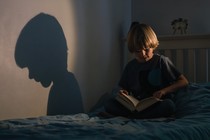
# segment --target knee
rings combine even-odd
[[[174,113],[176,108],[175,104],[172,100],[168,99],[164,99],[166,100],[162,100],[164,101],[162,102],[164,106],[164,109],[165,107],[167,111],[171,113],[168,114],[173,114]]]

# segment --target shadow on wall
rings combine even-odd
[[[77,81],[72,73],[67,70],[67,46],[65,36],[63,32],[62,28],[56,18],[47,14],[40,13],[29,21],[24,27],[21,32],[17,41],[16,45],[15,56],[15,60],[17,64],[20,68],[28,68],[29,74],[29,79],[33,79],[37,82],[41,83],[43,87],[48,87],[52,84],[49,95],[48,100],[47,115],[72,114],[83,112],[83,104],[80,89]]]

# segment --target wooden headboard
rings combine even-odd
[[[169,57],[179,70],[187,77],[190,82],[195,82],[199,83],[208,82],[210,81],[210,71],[209,73],[210,67],[210,35],[193,35],[189,36],[183,35],[181,36],[165,36],[159,37],[159,42],[160,44],[157,50],[159,53]]]

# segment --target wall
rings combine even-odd
[[[119,79],[123,65],[122,59],[123,51],[122,49],[124,44],[122,40],[128,30],[131,18],[131,2],[126,0],[121,1],[121,0],[114,1],[110,0],[101,0],[99,1],[95,0],[77,1],[75,0],[75,7],[78,7],[78,9],[75,8],[76,12],[76,17],[78,17],[76,25],[77,25],[78,33],[78,56],[76,56],[76,59],[80,59],[80,63],[75,63],[74,70],[78,76],[78,80],[81,81],[81,86],[85,88],[83,92],[88,94],[84,94],[85,102],[94,104],[97,99],[101,95],[112,90],[112,89],[117,83]],[[81,37],[85,41],[79,41]]]
[[[123,46],[122,39],[125,35],[131,19],[131,2],[126,0],[63,0],[58,2],[57,0],[35,0],[21,0],[17,1],[9,0],[0,0],[0,17],[1,21],[0,26],[0,66],[1,64],[0,73],[1,77],[0,82],[0,119],[31,117],[46,115],[47,113],[48,96],[54,83],[47,87],[45,87],[38,81],[29,78],[29,72],[27,68],[22,69],[16,65],[14,56],[16,43],[21,31],[27,22],[41,12],[43,12],[53,16],[58,20],[64,32],[68,50],[68,60],[67,58],[68,71],[72,73],[78,82],[81,93],[83,103],[85,112],[88,112],[96,103],[103,94],[110,91],[117,83],[119,79],[122,66]]]
[[[171,35],[173,32],[171,26],[171,22],[175,19],[179,18],[183,18],[188,20],[188,28],[187,33],[190,34],[209,34],[210,30],[209,23],[210,25],[210,19],[208,13],[210,13],[209,4],[210,6],[210,1],[206,0],[193,1],[189,0],[185,0],[181,1],[177,0],[161,0],[157,1],[151,0],[132,0],[132,20],[136,20],[145,23],[150,24],[154,29],[157,33],[159,35]]]

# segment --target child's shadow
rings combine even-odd
[[[29,72],[29,78],[41,83],[43,87],[48,87],[52,84],[49,95],[48,102],[47,113],[48,115],[69,114],[73,114],[83,112],[83,104],[80,89],[76,79],[73,74],[67,70],[67,46],[65,36],[61,26],[55,17],[42,13],[40,13],[29,21],[24,27],[21,32],[18,39],[16,44],[15,55],[15,60],[18,66],[22,68],[28,68]]]

